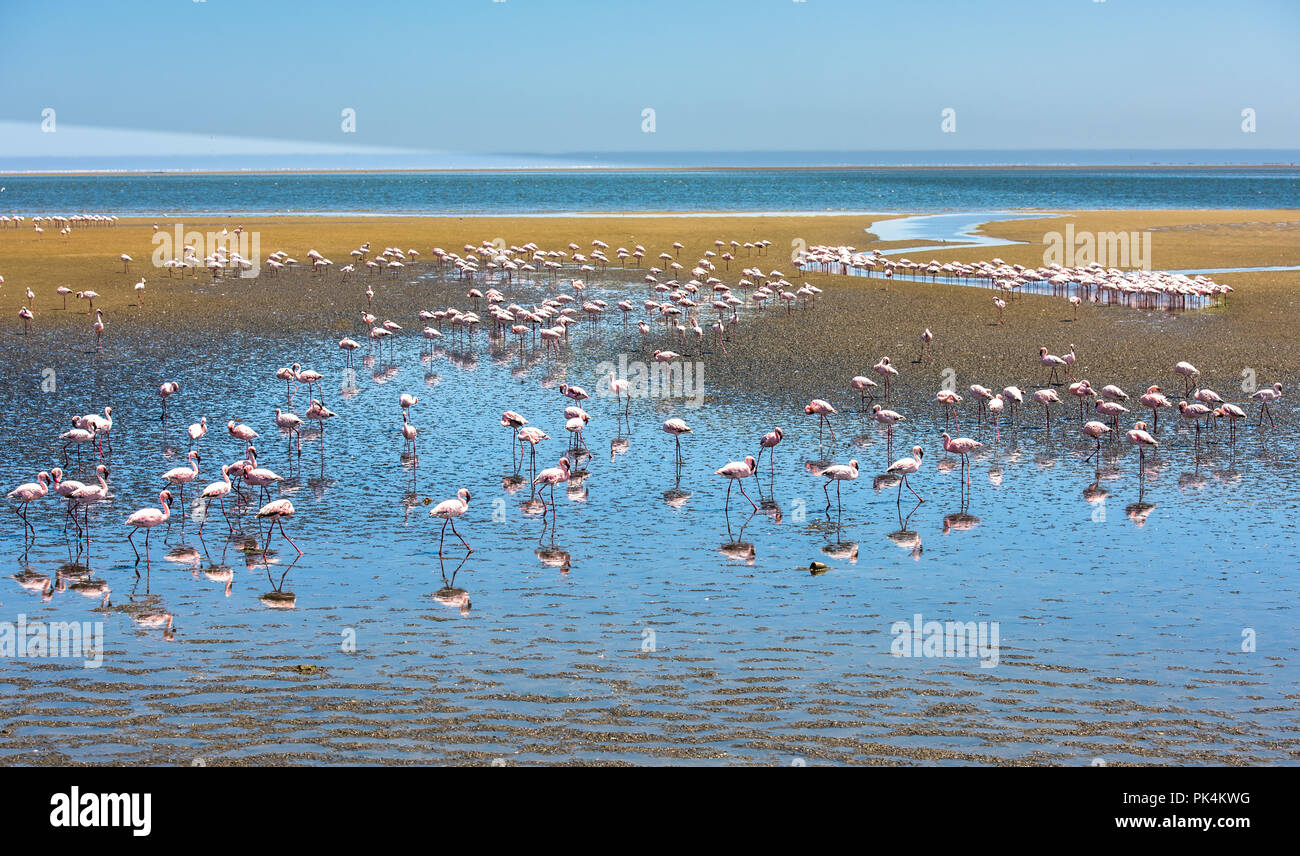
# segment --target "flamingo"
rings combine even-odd
[[[187,431],[190,441],[191,446],[204,436],[207,431],[207,423],[206,416],[203,416],[198,423],[194,423],[188,426]]]
[[[683,419],[674,417],[669,419],[662,424],[662,430],[674,436],[676,447],[676,456],[675,461],[680,466],[684,460],[681,453],[680,446],[680,435],[693,432],[692,430]]]
[[[1041,364],[1050,370],[1047,383],[1060,383],[1059,370],[1066,365],[1065,360],[1058,356],[1054,355],[1048,353],[1048,349],[1045,347],[1040,347],[1039,358]]]
[[[559,388],[561,394],[575,401],[580,402],[590,397],[582,388],[568,385],[563,382]]]
[[[1235,443],[1236,429],[1235,427],[1237,420],[1246,418],[1246,414],[1244,410],[1235,404],[1225,403],[1218,409],[1216,415],[1229,418],[1230,443]]]
[[[942,432],[943,449],[948,453],[960,455],[962,465],[962,470],[966,477],[966,484],[970,484],[969,471],[969,454],[984,445],[970,438],[961,437],[954,439],[946,432]]]
[[[1080,416],[1080,420],[1083,421],[1085,399],[1096,395],[1095,391],[1092,389],[1088,380],[1085,379],[1069,385],[1068,390],[1070,394],[1076,396],[1079,400]]]
[[[860,405],[859,412],[865,412],[867,404],[866,400],[867,396],[871,397],[872,402],[874,402],[874,394],[871,390],[879,385],[876,382],[868,377],[859,375],[852,378],[850,382],[850,387],[860,392]]]
[[[520,457],[522,461],[522,445],[526,442],[530,444],[530,473],[535,479],[535,463],[536,445],[543,440],[551,438],[538,428],[529,426],[521,429],[516,433],[516,437],[520,446]]]
[[[159,393],[162,403],[162,412],[161,421],[165,423],[167,415],[167,399],[180,391],[180,384],[174,381],[162,383],[159,388]]]
[[[303,551],[288,537],[283,528],[283,520],[292,517],[295,513],[294,505],[287,499],[276,499],[261,507],[255,515],[260,519],[269,519],[273,526],[278,525],[282,536],[296,551],[299,556],[303,555]],[[269,545],[269,529],[268,536],[264,543],[263,558],[265,562]]]
[[[895,411],[886,409],[882,409],[881,405],[877,404],[872,407],[872,418],[879,423],[887,426],[888,432],[888,436],[892,439],[894,425],[898,422],[905,421],[905,417]]]
[[[827,417],[838,412],[827,401],[820,399],[813,399],[804,408],[805,414],[810,415],[815,414],[819,416],[819,442],[821,441],[823,424],[830,428],[831,438],[833,443],[835,440],[835,432]]]
[[[1138,398],[1141,404],[1152,411],[1154,427],[1154,431],[1158,433],[1158,412],[1160,408],[1170,407],[1174,405],[1166,396],[1162,394],[1161,389],[1158,385],[1152,385]]]
[[[71,510],[78,506],[84,507],[86,539],[88,543],[89,537],[88,509],[90,505],[97,503],[107,498],[109,494],[107,479],[110,469],[106,466],[101,464],[96,467],[97,484],[79,486],[70,494]]]
[[[922,344],[922,349],[921,354],[918,358],[918,362],[922,362],[927,357],[933,356],[931,347],[934,335],[927,326],[920,335],[920,339]]]
[[[1270,420],[1270,425],[1275,427],[1275,421],[1268,405],[1279,400],[1283,397],[1283,385],[1279,382],[1275,382],[1271,388],[1259,390],[1250,397],[1260,404],[1259,426],[1266,414]]]
[[[408,421],[408,410],[403,410],[402,415],[403,425],[401,431],[405,442],[410,448],[413,455],[415,448],[415,441],[418,434],[418,429]]]
[[[1005,406],[1005,401],[1001,393],[997,394],[988,402],[987,409],[994,419],[995,423],[995,441],[1000,437],[1000,418]]]
[[[1184,377],[1184,395],[1187,395],[1191,390],[1194,383],[1199,379],[1200,372],[1191,362],[1181,361],[1174,366],[1174,372]]]
[[[22,320],[24,327],[24,333],[29,333],[31,328],[31,322],[34,316],[31,310],[26,306],[22,306],[18,313],[18,317]]]
[[[837,486],[837,509],[842,514],[842,506],[840,496],[840,482],[847,480],[854,480],[858,478],[859,472],[859,466],[857,460],[851,460],[847,466],[838,464],[827,467],[821,474],[826,480],[824,484],[824,493],[827,499],[826,511],[830,510],[830,503],[828,491],[829,485],[833,480]]]
[[[873,370],[883,378],[884,384],[885,402],[889,403],[889,393],[892,379],[899,375],[898,370],[893,367],[889,356],[884,356],[878,363],[873,366]]]
[[[760,447],[760,452],[757,460],[761,462],[761,457],[764,449],[768,450],[770,466],[774,474],[774,449],[783,440],[783,432],[781,428],[777,427],[761,437],[759,441]]]
[[[164,473],[160,478],[171,485],[179,487],[180,504],[184,504],[183,495],[184,486],[194,480],[198,474],[198,464],[201,460],[199,452],[195,450],[188,453],[187,457],[189,462],[188,466],[174,468]]]
[[[1211,415],[1212,410],[1199,402],[1190,404],[1185,401],[1180,401],[1177,405],[1181,416],[1195,425],[1195,448],[1199,452],[1199,441],[1202,425],[1202,421]]]
[[[95,336],[97,351],[102,351],[102,337],[105,326],[103,320],[103,314],[102,310],[95,310],[96,314],[96,319],[92,326]]]
[[[570,475],[570,464],[567,458],[560,458],[556,467],[547,468],[538,473],[533,481],[533,485],[545,485],[550,487],[551,503],[550,507],[553,511],[555,502],[554,497],[554,485],[568,482]],[[547,511],[547,503],[543,502],[544,516]]]
[[[135,552],[137,564],[141,557],[134,543],[133,538],[135,532],[141,529],[146,530],[146,557],[148,553],[149,538],[152,528],[168,521],[170,517],[170,509],[168,504],[172,499],[170,492],[164,489],[159,494],[160,509],[148,507],[137,510],[125,520],[124,525],[132,527],[128,537]]]
[[[439,518],[443,520],[442,530],[440,540],[439,555],[442,555],[446,528],[449,523],[455,536],[460,540],[468,552],[473,552],[473,549],[457,531],[454,524],[454,519],[463,515],[468,511],[470,496],[470,492],[463,488],[458,490],[456,498],[443,501],[430,510],[430,516]]]
[[[1146,422],[1138,421],[1133,429],[1126,432],[1126,439],[1130,444],[1135,445],[1139,448],[1140,458],[1139,474],[1141,479],[1144,473],[1144,460],[1145,448],[1149,446],[1155,448],[1159,445],[1155,439],[1147,430]]]
[[[324,427],[325,421],[338,415],[327,408],[318,400],[313,399],[303,415],[305,419],[318,422],[320,427],[321,437],[321,448],[323,451],[324,433]]]
[[[1000,298],[995,297],[993,300],[993,304],[998,312],[998,323],[1000,326],[1003,322],[1003,312],[1006,305],[1005,301]]]
[[[745,492],[743,486],[743,479],[750,477],[755,475],[757,463],[753,456],[746,456],[743,461],[732,461],[715,471],[715,475],[719,475],[729,480],[726,498],[724,505],[724,516],[729,508],[729,498],[732,485],[739,483],[739,488],[743,496],[750,502],[755,512],[759,508]]]
[[[212,483],[203,489],[200,496],[207,501],[213,498],[218,498],[219,507],[232,532],[233,528],[224,507],[224,498],[231,493],[232,487],[229,472],[231,468],[227,465],[222,465],[221,470],[222,479]],[[200,521],[200,534],[206,519],[206,512],[207,504],[205,501],[205,513]]]
[[[243,423],[236,424],[233,420],[229,420],[227,424],[228,434],[233,438],[241,441],[246,444],[246,450],[252,446],[252,442],[260,436],[256,431],[249,426]]]
[[[275,407],[275,420],[276,424],[279,429],[288,431],[290,435],[290,443],[292,443],[294,433],[298,435],[298,451],[301,455],[301,438],[300,429],[303,420],[295,414],[282,411],[280,407]]]
[[[628,381],[624,379],[618,379],[615,373],[611,371],[609,374],[609,386],[610,392],[616,397],[616,411],[617,411],[620,398],[624,396],[628,399],[624,409],[625,414],[630,412],[630,387]]]
[[[36,532],[29,522],[27,516],[27,509],[31,502],[43,498],[48,492],[50,481],[50,474],[42,470],[37,476],[36,481],[22,484],[9,492],[6,497],[18,500],[19,506],[14,510],[24,522],[25,531],[30,530],[33,540]]]
[[[897,460],[888,467],[886,473],[901,475],[897,502],[901,504],[901,489],[905,484],[920,503],[925,501],[912,487],[908,481],[908,476],[917,473],[921,468],[923,457],[923,449],[919,446],[913,446],[911,457],[904,457]]]
[[[1095,420],[1089,420],[1082,427],[1083,433],[1096,441],[1096,448],[1083,461],[1085,463],[1100,452],[1102,437],[1111,432],[1111,428],[1103,422]]]
[[[1036,401],[1044,406],[1046,419],[1046,427],[1050,432],[1050,405],[1054,403],[1059,403],[1060,400],[1055,390],[1049,388],[1036,391],[1032,396]],[[1098,402],[1099,405],[1105,402]]]

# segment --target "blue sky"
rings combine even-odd
[[[0,81],[0,156],[102,145],[104,129],[118,129],[115,145],[143,154],[184,149],[188,138],[234,146],[300,147],[318,150],[495,152],[1093,148],[1299,148],[1300,136],[1300,1],[1223,2],[1192,0],[1014,0],[872,3],[850,0],[661,0],[645,3],[575,0],[450,0],[294,3],[283,0],[124,0],[109,3],[0,0]],[[63,136],[39,135],[42,109],[53,107]],[[941,110],[955,109],[956,133],[941,132]],[[356,133],[341,130],[343,108],[356,110]],[[1241,113],[1255,110],[1256,133],[1243,134]],[[655,133],[642,133],[644,108],[655,110]]]

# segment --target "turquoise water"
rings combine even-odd
[[[862,212],[976,211],[1003,209],[1300,208],[1300,168],[1239,169],[828,169],[658,170],[440,173],[13,176],[0,177],[0,213],[32,215],[89,212],[118,214],[221,213],[492,215],[675,211]]]

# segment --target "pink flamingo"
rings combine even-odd
[[[899,486],[897,503],[901,503],[901,489],[905,484],[920,503],[925,501],[914,489],[908,481],[908,476],[917,473],[921,468],[923,457],[923,449],[919,446],[913,446],[911,457],[904,457],[897,460],[888,467],[885,472],[902,476]]]
[[[1083,461],[1085,463],[1100,452],[1102,438],[1111,431],[1111,428],[1101,421],[1091,420],[1082,425],[1082,430],[1084,434],[1094,439],[1096,446],[1093,452],[1088,455]]]
[[[830,504],[828,492],[829,485],[833,480],[837,486],[837,510],[842,513],[842,508],[840,492],[840,482],[847,480],[854,480],[858,478],[859,472],[859,466],[857,460],[851,460],[847,466],[838,464],[827,467],[821,474],[826,480],[824,484],[824,493],[827,499],[826,511],[830,510]]]
[[[1046,426],[1048,431],[1050,431],[1050,405],[1054,403],[1060,403],[1060,399],[1054,389],[1041,389],[1033,393],[1033,399],[1044,406],[1046,419]],[[1099,405],[1104,402],[1098,402]]]
[[[873,403],[875,401],[873,389],[879,385],[875,381],[865,376],[854,376],[850,382],[850,387],[860,392],[860,405],[859,412],[865,412],[867,405],[866,399],[869,395]]]
[[[1000,418],[1005,406],[1005,402],[1001,393],[997,394],[988,402],[987,409],[994,419],[995,423],[995,443],[1000,437]]]
[[[961,396],[952,390],[941,389],[936,393],[935,400],[943,406],[945,410],[945,425],[950,419],[956,427],[959,428],[959,412],[957,406],[963,400]]]
[[[170,492],[164,489],[159,494],[160,509],[148,507],[137,510],[128,517],[123,525],[133,527],[128,537],[135,552],[137,564],[140,558],[140,554],[134,544],[133,537],[135,532],[143,528],[146,532],[146,557],[149,549],[149,539],[152,528],[168,521],[170,517],[170,509],[168,504],[172,499]]]
[[[551,498],[551,508],[553,513],[554,503],[554,485],[568,482],[570,475],[570,464],[567,458],[560,458],[556,467],[547,468],[538,473],[533,481],[534,485],[549,485]],[[543,501],[544,515],[547,511],[546,503]]]
[[[609,386],[610,392],[616,397],[616,412],[618,409],[620,398],[626,397],[626,404],[623,409],[625,414],[630,413],[630,386],[628,381],[623,379],[618,379],[615,373],[611,371],[609,374]]]
[[[229,465],[222,465],[221,470],[222,479],[206,486],[201,493],[201,498],[209,502],[211,498],[217,498],[219,507],[232,532],[233,528],[224,507],[224,498],[232,492],[232,486],[229,473],[230,469]],[[205,504],[205,513],[200,521],[200,534],[206,519],[206,512],[207,504]]]
[[[468,511],[470,496],[469,490],[459,489],[456,498],[443,501],[430,510],[430,516],[439,518],[443,520],[442,530],[440,540],[439,555],[443,555],[446,527],[450,523],[454,535],[460,539],[468,552],[473,552],[473,550],[455,528],[454,519],[463,515]]]
[[[760,452],[757,460],[761,462],[761,457],[764,449],[768,450],[770,466],[774,474],[774,453],[775,447],[783,440],[783,432],[781,428],[777,427],[761,437],[759,441],[760,447]]]
[[[692,429],[680,418],[671,418],[662,424],[662,430],[674,436],[676,447],[676,456],[675,460],[678,465],[682,464],[684,460],[680,448],[680,435],[687,433],[691,433]]]
[[[1083,421],[1084,415],[1084,400],[1096,395],[1095,391],[1092,389],[1088,380],[1085,379],[1080,381],[1070,384],[1068,388],[1069,393],[1077,397],[1079,401],[1080,415],[1080,420]]]
[[[188,426],[187,433],[190,439],[191,446],[204,436],[206,435],[207,429],[207,423],[206,416],[203,416],[198,423],[194,423]]]
[[[1235,404],[1225,403],[1218,409],[1218,415],[1229,418],[1230,443],[1235,443],[1236,431],[1235,425],[1238,420],[1246,418],[1246,414],[1244,410]]]
[[[1040,362],[1044,367],[1049,369],[1048,383],[1060,383],[1059,370],[1066,366],[1066,361],[1060,357],[1048,353],[1048,349],[1045,347],[1040,347],[1039,356]]]
[[[575,401],[580,402],[590,397],[582,388],[573,386],[562,383],[559,388],[561,394]]]
[[[500,420],[501,426],[511,428],[513,433],[511,444],[512,458],[512,467],[514,464],[514,456],[516,445],[519,439],[519,433],[521,429],[529,424],[529,421],[513,410],[508,410],[502,413]]]
[[[102,310],[96,310],[96,319],[93,325],[93,330],[95,335],[96,345],[96,350],[102,352],[102,337],[105,326],[103,320],[103,315]]]
[[[530,451],[530,478],[536,479],[535,465],[536,445],[543,440],[551,438],[540,429],[529,426],[519,430],[516,435],[520,446],[520,457],[522,461],[522,445],[528,442]]]
[[[970,438],[951,438],[947,432],[942,433],[944,451],[959,455],[962,463],[962,470],[966,477],[966,484],[970,484],[969,469],[969,454],[982,446],[983,444]]]
[[[229,420],[227,424],[228,434],[233,438],[244,442],[246,446],[246,450],[251,447],[253,441],[261,435],[249,426],[242,423],[236,424],[233,420]]]
[[[1146,447],[1157,448],[1159,444],[1151,434],[1147,432],[1147,426],[1145,422],[1138,421],[1133,429],[1126,432],[1126,439],[1129,443],[1138,447],[1140,454],[1140,462],[1139,473],[1141,478],[1144,473],[1144,455]]]
[[[172,381],[163,383],[159,388],[159,393],[162,403],[162,412],[161,421],[165,423],[167,416],[167,399],[180,391],[180,383]]]
[[[729,507],[729,498],[732,485],[739,484],[739,488],[743,496],[750,502],[755,512],[759,508],[745,492],[743,486],[743,479],[750,477],[755,475],[757,463],[753,456],[746,456],[743,461],[732,461],[714,472],[729,480],[724,511],[725,516]]]
[[[892,366],[891,360],[888,356],[884,356],[878,363],[873,366],[873,371],[882,376],[884,384],[884,396],[887,404],[889,401],[889,396],[892,380],[898,376],[900,372]]]
[[[1210,416],[1212,411],[1207,407],[1199,402],[1191,404],[1185,401],[1179,401],[1178,408],[1183,419],[1193,422],[1195,429],[1195,448],[1199,452],[1199,440],[1203,420]]]
[[[259,508],[256,516],[260,519],[270,519],[272,526],[278,525],[280,531],[285,540],[294,548],[299,556],[303,555],[303,551],[288,537],[283,528],[283,519],[294,517],[295,509],[291,502],[287,499],[276,499]],[[269,545],[270,529],[264,543],[263,560],[265,561]]]
[[[198,474],[198,464],[201,460],[199,453],[195,451],[190,451],[187,456],[189,462],[188,466],[174,468],[164,473],[161,478],[171,485],[179,487],[180,504],[184,505],[183,494],[184,486],[194,480]]]
[[[30,503],[46,496],[51,478],[48,472],[42,471],[37,476],[37,481],[22,484],[9,492],[6,497],[18,500],[19,506],[14,510],[24,522],[25,531],[30,530],[33,540],[35,535],[34,529],[29,522],[27,516],[27,509]]]
[[[922,362],[927,358],[932,357],[932,344],[934,335],[929,328],[925,328],[921,334],[920,338],[922,345],[922,350],[917,362]]]
[[[892,440],[894,425],[898,422],[905,421],[905,417],[895,411],[886,409],[882,409],[881,405],[877,404],[872,407],[872,418],[879,423],[887,426],[888,432],[888,437]]]
[[[1152,411],[1154,428],[1154,432],[1158,433],[1158,413],[1159,409],[1173,406],[1173,402],[1168,399],[1161,391],[1161,387],[1157,385],[1149,386],[1145,393],[1140,396],[1139,400],[1142,405]]]
[[[820,399],[813,399],[804,408],[805,414],[810,415],[815,414],[819,416],[819,443],[822,437],[823,425],[829,427],[831,436],[832,443],[836,440],[834,430],[827,417],[838,412],[827,401]]]
[[[1266,414],[1270,420],[1270,425],[1275,427],[1275,421],[1268,405],[1277,401],[1283,397],[1283,385],[1279,382],[1275,382],[1271,388],[1259,390],[1250,397],[1260,404],[1259,426],[1262,426],[1262,420]]]
[[[73,506],[79,506],[83,508],[84,520],[84,527],[87,543],[89,543],[89,529],[88,514],[89,506],[104,500],[109,496],[107,477],[109,473],[109,468],[101,463],[96,469],[98,483],[91,485],[82,485],[71,493],[70,498]]]

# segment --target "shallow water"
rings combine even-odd
[[[695,352],[658,334],[650,345],[616,317],[576,326],[561,359],[480,333],[423,357],[412,317],[389,358],[357,363],[355,395],[343,395],[338,335],[241,333],[211,344],[198,334],[118,328],[104,356],[38,343],[0,369],[12,406],[0,410],[5,483],[11,486],[56,463],[58,434],[73,414],[113,404],[112,501],[91,511],[91,549],[48,601],[18,583],[58,576],[77,555],[50,500],[31,509],[37,539],[28,549],[11,514],[0,538],[9,575],[0,589],[0,619],[104,621],[104,665],[87,670],[78,659],[1,659],[0,761],[149,763],[534,762],[730,763],[915,762],[1294,762],[1297,757],[1297,510],[1295,444],[1286,410],[1273,432],[1244,424],[1233,447],[1222,425],[1196,458],[1190,432],[1165,413],[1161,449],[1140,481],[1134,452],[1106,443],[1098,466],[1085,462],[1072,399],[1054,413],[1050,434],[1033,406],[995,433],[963,409],[960,433],[984,440],[964,491],[957,462],[935,443],[943,415],[912,398],[893,444],[841,394],[834,442],[822,442],[800,407],[823,389],[747,394],[730,385],[724,359],[706,339],[704,406],[638,397],[620,430],[613,398],[591,398],[582,481],[557,490],[553,527],[529,506],[529,487],[514,484],[510,432],[496,421],[504,408],[519,411],[553,437],[539,448],[537,467],[552,466],[565,447],[560,380],[597,392],[600,362],[644,359],[655,346]],[[155,531],[148,560],[137,566],[120,520],[156,500],[160,473],[185,461],[185,425],[207,415],[199,485],[243,453],[221,426],[231,417],[262,431],[259,462],[287,477],[279,492],[298,509],[284,529],[306,552],[299,560],[276,532],[268,554],[242,551],[214,509],[200,540],[194,518]],[[977,658],[892,656],[892,623],[928,620],[999,623],[997,666],[982,668]],[[296,454],[270,419],[287,395],[274,370],[296,360],[325,373],[325,402],[340,415]],[[777,424],[787,437],[745,490],[773,504],[752,511],[712,470],[757,450],[757,437]],[[466,558],[453,538],[442,561],[425,498],[440,501],[464,486],[473,500],[457,527],[476,550]],[[923,470],[910,482],[928,501],[872,480],[916,441],[927,450]],[[853,457],[863,471],[828,512],[819,467]],[[399,393],[416,393],[417,465],[401,457]],[[466,286],[425,275],[429,307],[462,305]],[[661,421],[677,414],[691,425],[679,476]],[[642,298],[643,288],[611,278],[589,278],[586,296]],[[747,310],[747,348],[790,316]],[[498,286],[520,304],[542,299],[550,284]],[[165,378],[183,384],[161,425],[156,387]],[[43,393],[34,366],[48,355],[59,389]],[[175,638],[139,620],[172,614]],[[112,589],[104,608],[87,577]],[[239,519],[246,538],[262,538],[248,515]]]

